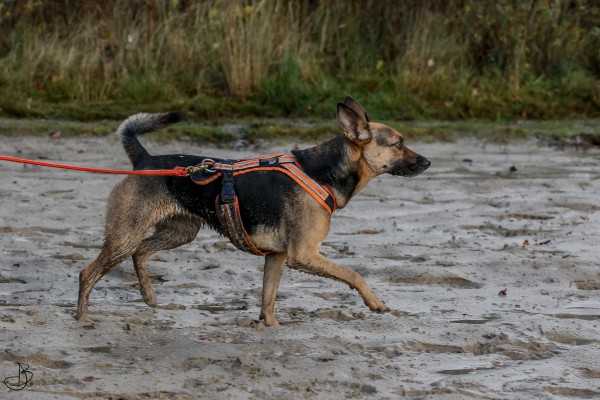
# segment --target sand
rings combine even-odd
[[[202,230],[194,242],[175,250],[158,253],[149,262],[160,307],[154,311],[143,303],[131,262],[124,263],[96,285],[90,304],[91,325],[74,320],[79,272],[96,256],[102,240],[105,199],[120,177],[0,163],[0,379],[17,376],[19,362],[28,364],[33,379],[20,393],[0,385],[0,399],[341,399],[345,398],[506,399],[600,398],[600,168],[600,150],[544,147],[532,140],[503,145],[462,140],[456,143],[413,143],[411,147],[432,160],[432,168],[413,179],[382,176],[373,181],[333,218],[332,230],[322,247],[322,254],[361,273],[392,311],[384,314],[370,313],[357,294],[343,284],[285,269],[275,310],[282,327],[268,328],[258,321],[263,259],[238,251],[214,232]],[[3,137],[0,154],[109,168],[130,168],[116,138],[53,138]],[[183,141],[162,143],[145,141],[151,153],[180,152],[238,158],[289,150],[290,144],[239,151],[206,147]]]

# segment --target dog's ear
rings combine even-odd
[[[343,103],[337,103],[337,118],[345,133],[348,138],[355,143],[361,145],[371,140],[372,134],[369,128],[368,121],[363,118],[356,112],[354,110]]]
[[[363,106],[350,96],[349,95],[345,98],[343,103],[357,113],[361,118],[367,122],[371,122],[366,111]]]

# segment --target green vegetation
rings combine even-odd
[[[600,146],[600,137],[598,133],[599,119],[565,120],[538,120],[503,122],[473,119],[454,121],[382,121],[406,135],[410,144],[417,141],[452,142],[461,138],[471,138],[484,143],[503,144],[519,140],[537,138],[540,143],[561,146]],[[163,142],[175,139],[218,146],[242,148],[246,146],[277,142],[295,146],[303,142],[313,143],[330,139],[342,132],[334,118],[326,120],[275,120],[271,119],[231,120],[206,124],[183,122],[151,134],[145,139]],[[54,138],[101,136],[109,136],[116,130],[121,121],[92,121],[88,122],[57,120],[29,119],[5,119],[0,119],[0,136],[19,135],[47,135]]]
[[[600,4],[594,0],[498,0],[493,2],[473,0],[434,1],[224,0],[191,1],[167,0],[80,2],[72,1],[0,0],[0,116],[59,118],[83,120],[118,119],[139,111],[185,110],[194,118],[210,119],[255,117],[286,118],[334,118],[335,103],[349,93],[366,106],[374,118],[394,120],[460,119],[471,118],[499,120],[600,117]],[[274,126],[267,128],[252,127],[266,137],[295,134]]]

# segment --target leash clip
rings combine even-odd
[[[188,175],[191,175],[197,172],[202,171],[206,171],[210,173],[214,173],[218,171],[217,170],[209,168],[207,164],[208,163],[210,163],[210,165],[214,165],[215,161],[211,159],[207,158],[201,162],[201,163],[194,166],[189,166],[185,168],[186,171]]]

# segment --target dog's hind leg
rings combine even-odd
[[[262,295],[262,304],[260,318],[264,320],[267,326],[278,326],[279,324],[274,315],[274,307],[280,281],[283,270],[286,257],[286,253],[270,253],[265,256],[265,260]]]
[[[81,271],[79,278],[79,293],[77,311],[77,318],[82,321],[89,320],[87,311],[90,293],[97,282],[105,275],[123,261],[134,254],[142,242],[149,229],[170,216],[181,213],[181,207],[172,200],[161,186],[155,185],[156,181],[151,178],[129,177],[116,185],[109,196],[105,230],[105,240],[99,255],[89,266]]]
[[[154,234],[148,238],[144,239],[133,255],[133,263],[140,282],[140,291],[146,304],[155,308],[157,304],[155,294],[149,274],[146,262],[149,257],[156,252],[175,248],[193,241],[197,234],[202,224],[202,219],[191,215],[177,215],[160,222],[156,225]]]
[[[135,250],[143,238],[143,234],[138,240],[129,240],[128,242],[116,243],[106,240],[99,255],[88,267],[81,271],[79,278],[79,293],[77,311],[77,319],[85,322],[89,321],[88,313],[87,311],[90,293],[97,282],[111,270],[131,255]]]

